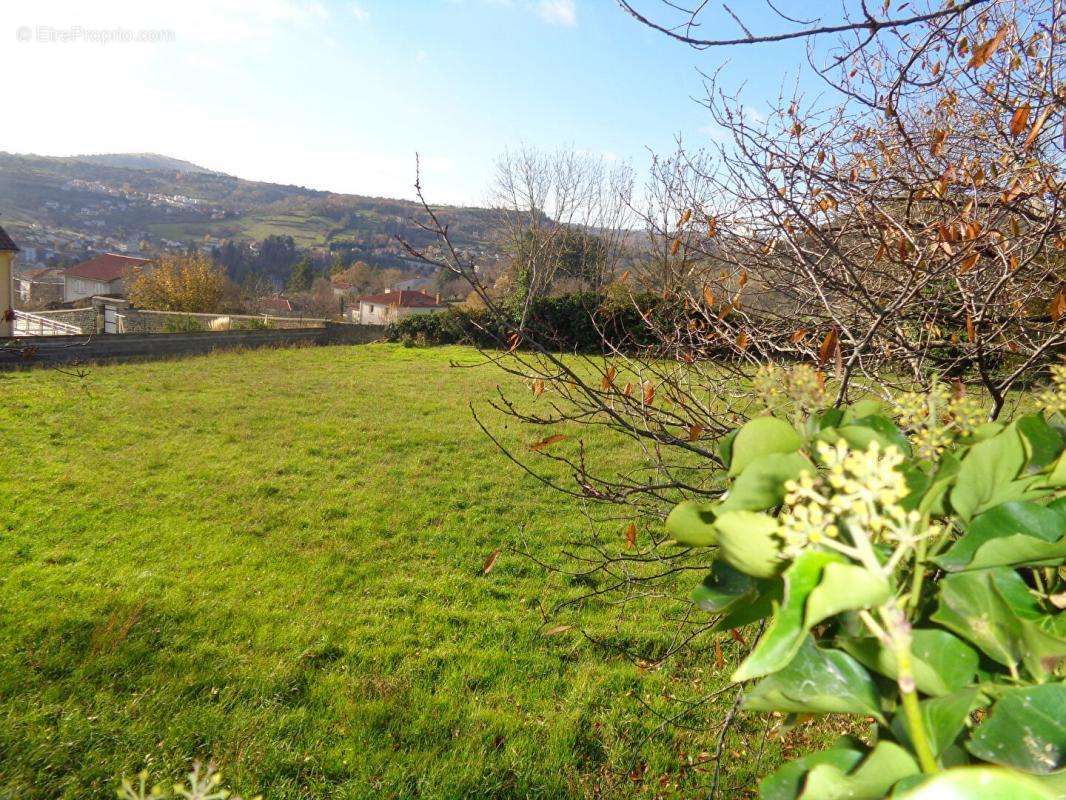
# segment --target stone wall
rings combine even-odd
[[[96,320],[97,312],[93,307],[86,308],[49,310],[31,312],[39,316],[59,322],[77,326],[85,333],[93,333],[96,329]]]
[[[362,344],[377,340],[383,335],[380,327],[326,322],[323,326],[315,328],[240,330],[212,332],[116,334],[0,338],[0,370],[28,366],[160,359],[207,353],[217,350],[246,348]]]

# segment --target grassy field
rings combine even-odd
[[[476,429],[466,405],[507,380],[491,368],[456,369],[448,362],[475,357],[462,349],[424,350],[377,346],[264,351],[93,369],[83,381],[46,370],[0,376],[0,755],[0,798],[112,798],[118,776],[147,768],[155,778],[173,780],[193,757],[215,757],[232,789],[273,798],[518,798],[694,796],[710,780],[704,754],[714,748],[714,731],[665,726],[656,713],[677,713],[677,700],[705,695],[724,681],[711,653],[695,652],[658,666],[635,663],[582,637],[581,627],[655,658],[667,645],[678,605],[663,601],[617,605],[609,598],[563,617],[544,618],[544,606],[590,588],[571,584],[506,548],[520,544],[554,563],[567,542],[595,535],[620,543],[620,528],[591,529],[579,506],[518,472]],[[755,752],[739,739],[728,742],[727,786],[751,786]],[[726,713],[729,694],[703,708],[712,718]],[[505,548],[493,571],[482,576],[482,564],[496,548]],[[512,425],[503,433],[514,443],[535,436]],[[740,726],[756,747],[766,743],[752,723]],[[768,742],[763,770],[777,758],[778,743]],[[614,448],[608,457],[624,462],[636,455]],[[699,580],[686,575],[679,591]]]

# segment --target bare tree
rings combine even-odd
[[[446,225],[426,202],[424,226],[442,242],[440,259],[409,246],[410,252],[470,281],[497,347],[484,357],[526,381],[527,398],[500,393],[489,401],[496,410],[544,431],[523,453],[502,447],[517,465],[597,511],[598,532],[570,553],[573,573],[595,585],[588,597],[619,596],[621,602],[658,595],[678,572],[706,568],[683,549],[664,546],[659,519],[679,498],[719,494],[719,440],[758,407],[749,383],[761,365],[784,360],[808,362],[821,371],[830,402],[842,402],[857,390],[885,392],[949,373],[986,391],[992,417],[1001,413],[1013,389],[1029,380],[1066,346],[1066,228],[1063,223],[1066,86],[1061,75],[1064,14],[1059,0],[987,0],[872,12],[863,4],[857,17],[827,22],[780,17],[786,31],[753,32],[726,6],[742,36],[716,39],[699,35],[710,7],[704,1],[685,11],[672,1],[655,4],[663,19],[618,0],[635,19],[699,50],[806,38],[812,67],[831,91],[811,100],[800,92],[782,93],[765,116],[752,116],[741,96],[708,77],[704,104],[725,140],[705,151],[678,150],[654,161],[649,186],[639,201],[630,193],[625,204],[650,242],[644,263],[605,288],[640,315],[642,336],[620,336],[604,329],[600,354],[563,358],[527,323],[528,315],[512,316],[450,244]],[[505,159],[500,181],[515,233],[534,225],[549,232],[573,221],[564,211],[582,206],[569,171],[556,172],[534,158]],[[603,427],[636,444],[642,457],[621,467],[573,442],[587,426]],[[678,612],[675,650],[698,643],[715,622]],[[563,463],[573,483],[552,482],[537,470],[537,458]],[[683,699],[681,714],[707,700]],[[549,281],[551,258],[536,277]],[[723,743],[734,714],[720,728]]]

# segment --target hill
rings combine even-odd
[[[202,167],[191,162],[153,153],[121,153],[117,154],[97,154],[79,155],[72,159],[101,166],[122,167],[136,169],[165,170],[196,173],[219,174],[215,171]]]
[[[207,249],[228,241],[258,242],[269,236],[291,236],[297,248],[324,254],[340,252],[383,266],[403,266],[404,252],[396,241],[397,235],[423,246],[433,241],[415,222],[422,210],[414,202],[313,190],[304,187],[247,180],[156,154],[115,154],[69,157],[52,157],[0,152],[0,218],[16,240],[48,253],[67,254],[93,249],[142,250],[195,247]],[[481,208],[441,207],[457,245],[476,258],[494,259],[497,225],[495,212]]]

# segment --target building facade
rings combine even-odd
[[[63,301],[68,302],[84,299],[97,295],[125,295],[132,281],[140,270],[147,269],[152,262],[148,259],[112,253],[106,253],[67,269],[64,274]]]
[[[434,297],[419,291],[402,291],[387,291],[381,294],[360,297],[355,304],[347,310],[346,316],[350,321],[366,325],[388,325],[411,315],[436,313],[444,310],[448,307],[441,303],[439,296]]]

